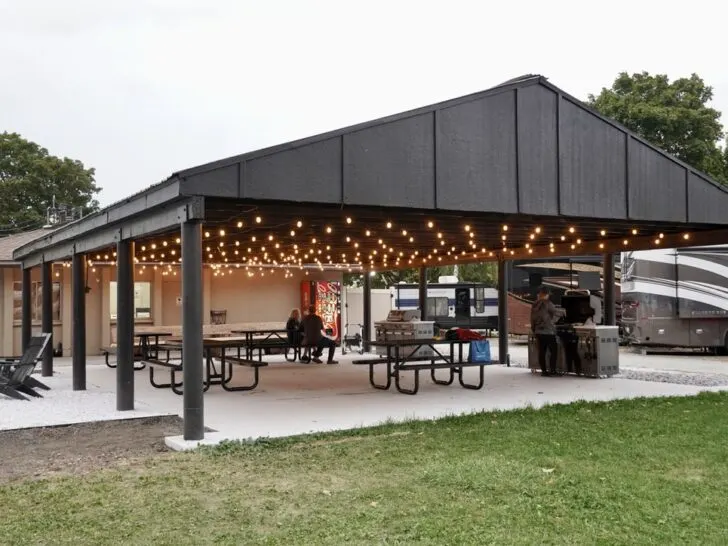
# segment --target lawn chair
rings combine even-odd
[[[25,395],[36,397],[43,397],[33,389],[51,390],[49,387],[31,376],[38,362],[42,358],[45,351],[49,350],[50,334],[41,334],[30,339],[27,349],[19,359],[4,360],[0,361],[0,393],[12,398],[22,400],[28,400]]]

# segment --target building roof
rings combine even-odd
[[[22,246],[52,232],[52,229],[41,228],[10,235],[0,238],[0,265],[18,265],[19,262],[13,258],[13,253],[17,248]]]
[[[455,230],[464,218],[481,221],[478,234],[490,240],[489,248],[500,242],[499,223],[541,226],[553,233],[565,226],[579,224],[588,240],[603,230],[626,234],[629,227],[654,236],[638,243],[645,246],[659,234],[669,235],[661,244],[684,242],[673,232],[728,230],[728,189],[598,113],[538,75],[526,75],[481,92],[293,142],[235,156],[174,173],[169,179],[19,248],[14,256],[27,263],[65,258],[74,253],[106,248],[121,239],[138,239],[178,229],[181,221],[195,218],[223,229],[225,223],[260,209],[272,222],[264,228],[280,227],[277,239],[287,235],[292,219],[305,214],[319,230],[325,225],[341,232],[346,225],[337,224],[344,209],[371,223],[387,215],[413,227],[422,215],[437,216],[445,229]],[[524,246],[530,234],[510,231],[509,244]],[[711,244],[728,240],[722,231],[700,243]],[[582,253],[594,251],[584,245]],[[343,246],[331,250],[341,253]]]

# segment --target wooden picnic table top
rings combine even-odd
[[[218,347],[231,346],[229,347],[243,346],[247,343],[247,339],[243,337],[227,337],[217,338],[203,337],[203,347],[207,348],[212,347]],[[170,347],[183,348],[183,342],[180,338],[180,340],[169,341],[164,344],[165,346]]]
[[[174,335],[170,332],[135,332],[133,336],[141,338],[146,337],[170,337]]]
[[[236,334],[240,334],[253,335],[257,334],[261,335],[265,334],[286,333],[289,331],[284,328],[268,328],[266,329],[239,329],[231,330],[231,333]]]

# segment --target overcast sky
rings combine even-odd
[[[714,106],[725,113],[724,124],[728,125],[728,77],[725,36],[727,8],[708,1],[529,1],[497,2],[429,1],[183,0],[0,0],[0,130],[15,131],[47,148],[53,154],[75,158],[96,169],[102,205],[109,204],[191,166],[485,89],[525,73],[539,73],[580,99],[611,84],[619,71],[666,73],[672,78],[697,73],[715,88]]]

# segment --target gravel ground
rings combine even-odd
[[[728,374],[720,374],[694,373],[682,371],[677,371],[655,370],[640,368],[620,367],[620,374],[614,377],[634,380],[666,383],[686,385],[711,387],[724,386],[728,385]],[[528,368],[527,363],[523,362],[511,361],[511,367]]]

